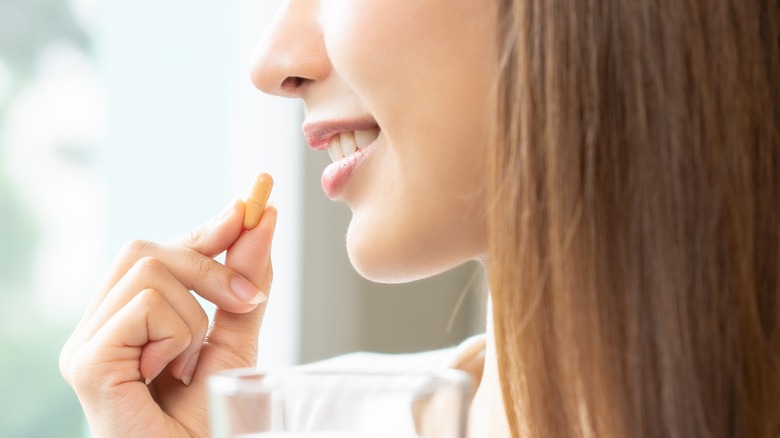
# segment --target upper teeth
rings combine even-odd
[[[327,148],[331,159],[335,162],[348,157],[358,150],[362,149],[372,143],[379,135],[379,128],[372,128],[367,130],[342,132],[332,138],[329,143]]]

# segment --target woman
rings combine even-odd
[[[487,332],[484,371],[471,408],[471,436],[777,436],[780,431],[780,383],[777,324],[780,313],[780,19],[777,2],[754,0],[583,0],[574,2],[531,0],[344,0],[340,1],[289,0],[260,44],[251,77],[264,92],[303,99],[307,111],[303,132],[314,149],[329,149],[335,161],[322,174],[326,195],[349,205],[353,212],[346,245],[352,262],[362,275],[377,281],[398,282],[430,276],[468,260],[482,260],[488,274],[493,305]],[[206,435],[205,378],[220,369],[251,365],[271,277],[269,252],[277,211],[270,206],[257,229],[242,233],[240,202],[198,230],[168,244],[132,243],[119,255],[95,301],[63,350],[60,369],[78,394],[95,434],[103,436]],[[188,294],[190,288],[221,308],[204,344],[207,318]],[[224,267],[210,258],[228,249]]]

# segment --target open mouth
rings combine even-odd
[[[376,127],[364,130],[348,131],[341,132],[333,136],[330,140],[327,147],[328,152],[333,162],[337,162],[349,157],[368,146],[378,138],[380,131],[379,127]]]

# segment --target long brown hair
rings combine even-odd
[[[625,437],[658,436],[766,437],[780,435],[780,19],[778,0],[500,0],[501,68],[496,129],[490,152],[490,283],[504,399],[512,435]]]

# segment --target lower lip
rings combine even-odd
[[[334,162],[327,166],[323,172],[321,179],[323,190],[327,197],[332,200],[336,199],[346,184],[353,173],[362,163],[365,160],[373,145],[372,143],[362,149],[358,150],[347,158]]]

